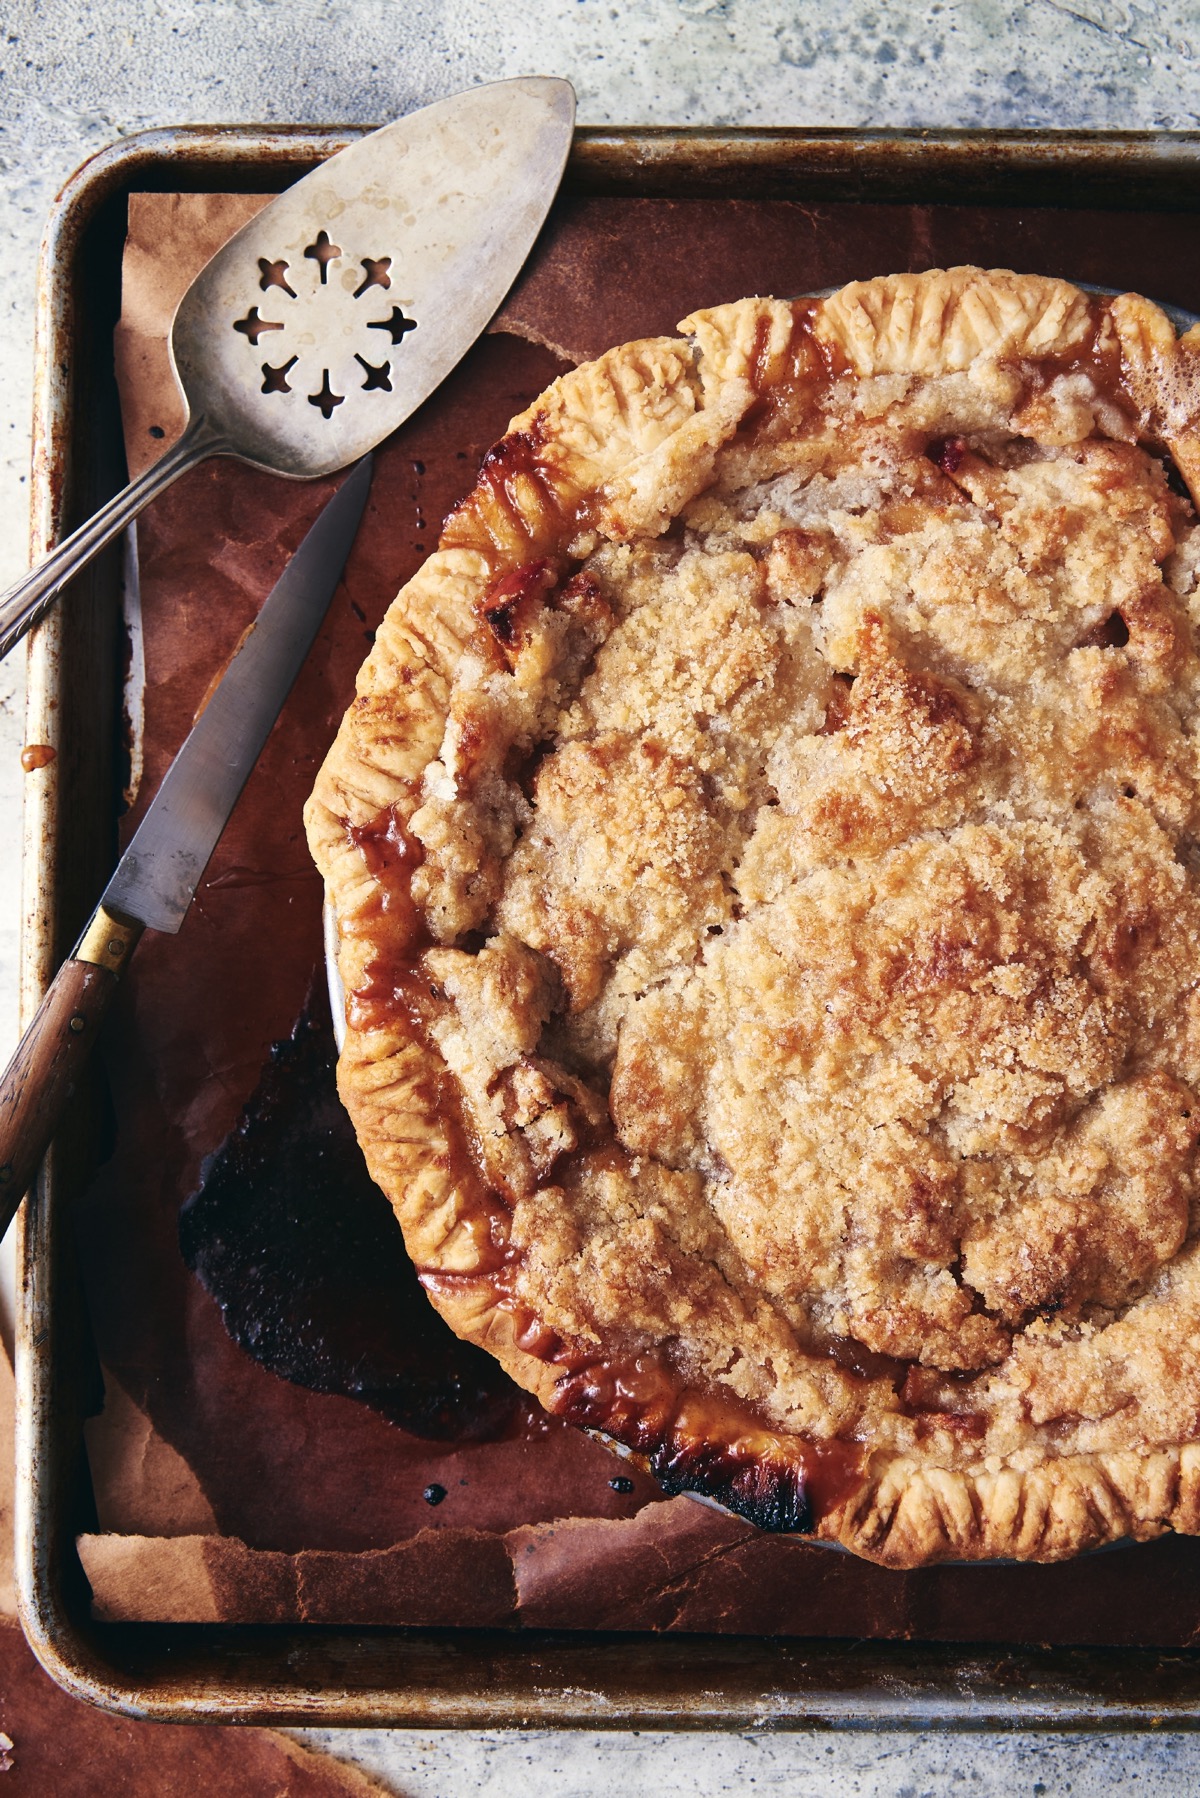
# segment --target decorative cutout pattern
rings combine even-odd
[[[391,392],[392,388],[390,378],[390,361],[377,367],[368,362],[364,357],[356,352],[355,359],[362,367],[366,376],[362,386],[363,391],[377,390]]]
[[[390,394],[392,387],[390,380],[392,366],[388,360],[377,368],[373,364],[354,350],[354,360],[362,366],[363,373],[367,377],[362,386],[363,394],[371,394],[377,390],[382,394]]]
[[[332,243],[326,231],[321,229],[314,244],[307,246],[304,251],[304,257],[316,260],[319,265],[321,285],[326,285],[329,263],[339,258],[342,253],[340,247]]]
[[[263,382],[261,390],[264,393],[287,393],[293,391],[286,377],[298,360],[298,356],[293,355],[286,363],[276,368],[267,363],[262,364]]]
[[[314,364],[324,344],[345,346],[332,354],[340,384],[364,393],[393,393],[391,360],[376,361],[352,347],[355,334],[369,351],[365,331],[385,331],[392,346],[400,345],[418,324],[396,304],[387,318],[371,319],[353,305],[371,291],[391,289],[393,257],[359,255],[356,264],[363,271],[356,287],[353,253],[346,254],[344,266],[331,283],[328,268],[343,259],[344,251],[323,227],[303,250],[304,264],[291,264],[286,257],[257,256],[258,286],[262,293],[273,292],[299,304],[284,309],[284,320],[264,319],[255,305],[231,327],[256,348],[264,333],[290,331],[289,350],[299,337],[296,350],[278,363],[260,362],[262,395],[289,395],[299,390],[327,422],[347,397],[334,389],[330,368],[322,368],[319,387],[313,392]],[[361,384],[351,380],[349,367],[336,358],[351,353],[362,374]],[[315,280],[305,272],[305,264],[316,264]],[[289,274],[301,277],[294,286]]]
[[[245,318],[235,322],[233,329],[247,336],[251,344],[256,346],[261,335],[266,332],[285,329],[281,322],[274,322],[261,319],[257,307],[251,307]]]
[[[345,396],[335,394],[330,387],[329,372],[326,368],[323,372],[322,387],[317,394],[309,396],[309,403],[319,408],[324,418],[329,419],[337,406],[342,404]]]
[[[399,307],[394,307],[389,319],[378,321],[369,321],[368,328],[388,330],[392,344],[400,343],[407,333],[417,328],[415,320],[406,319]]]
[[[258,265],[260,272],[260,289],[265,292],[271,288],[279,288],[293,298],[297,297],[295,291],[287,281],[286,274],[289,265],[286,260],[269,261],[265,258],[258,258]]]
[[[389,272],[392,258],[384,257],[377,260],[366,258],[362,259],[362,265],[365,272],[364,278],[354,293],[354,298],[358,298],[371,287],[377,286],[384,289],[390,288],[391,280]]]

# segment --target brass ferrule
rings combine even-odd
[[[108,911],[102,904],[96,910],[85,929],[73,954],[73,959],[85,961],[107,969],[115,974],[119,974],[142,933],[143,926],[139,921],[122,918]]]

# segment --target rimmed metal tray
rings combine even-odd
[[[98,1389],[72,1248],[69,1208],[103,1150],[106,1118],[98,1090],[81,1090],[23,1213],[19,1246],[17,1559],[21,1617],[36,1654],[61,1685],[85,1700],[141,1717],[188,1720],[499,1726],[758,1728],[865,1726],[1106,1730],[1200,1724],[1200,1654],[1189,1650],[945,1646],[915,1643],[566,1632],[104,1624],[93,1621],[74,1539],[94,1521],[81,1427]],[[990,244],[1033,208],[1097,220],[1096,255],[1064,273],[1105,283],[1114,220],[1134,244],[1148,221],[1200,208],[1200,134],[878,133],[873,132],[580,130],[567,173],[569,189],[614,195],[992,209]],[[112,348],[127,197],[134,191],[276,191],[361,133],[355,128],[228,128],[148,132],[100,153],[70,181],[51,218],[40,266],[33,487],[33,554],[48,548],[124,481]],[[54,745],[58,757],[27,803],[22,1000],[28,1016],[104,882],[115,854],[119,567],[113,553],[93,564],[30,643],[28,740]],[[1200,265],[1187,249],[1168,279],[1145,283],[1158,299],[1200,305]]]

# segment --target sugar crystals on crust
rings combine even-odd
[[[890,1564],[1002,1554],[1051,1559],[1121,1535],[1199,1529],[1200,772],[1196,763],[1200,542],[1185,484],[1196,478],[1197,353],[1146,300],[1097,301],[1056,280],[962,269],[855,284],[825,302],[744,301],[684,320],[684,337],[626,345],[557,382],[509,429],[423,569],[391,608],[308,809],[310,839],[338,910],[350,1018],[341,1089],[434,1303],[554,1409],[605,1431],[647,1457],[668,1490],[702,1489],[769,1527],[810,1529]]]

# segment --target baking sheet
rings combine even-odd
[[[87,1432],[100,1526],[80,1542],[100,1616],[240,1621],[354,1621],[735,1632],[1008,1642],[1190,1644],[1200,1627],[1200,1544],[1174,1539],[1056,1568],[937,1568],[900,1576],[790,1539],[766,1537],[685,1499],[662,1502],[640,1475],[626,1494],[609,1483],[622,1469],[602,1449],[556,1424],[503,1441],[446,1447],[409,1437],[353,1401],[283,1385],[233,1347],[210,1300],[181,1266],[174,1232],[177,1209],[255,1086],[270,1045],[293,1029],[320,959],[319,882],[304,853],[298,809],[348,695],[371,630],[509,418],[564,367],[628,336],[672,331],[685,311],[751,291],[800,292],[887,269],[969,261],[1027,267],[1115,286],[1136,285],[1184,306],[1200,300],[1200,245],[1164,216],[971,207],[577,197],[562,202],[515,293],[463,368],[382,452],[368,521],[323,636],[223,841],[181,937],[146,939],[109,1038],[118,1145],[80,1213],[82,1258],[108,1398]],[[145,515],[139,531],[145,686],[139,703],[141,783],[122,833],[132,830],[210,680],[328,492],[214,462],[188,476]],[[183,423],[168,376],[164,341],[172,303],[202,259],[262,202],[254,196],[133,196],[118,363],[131,468],[156,455]],[[432,1511],[423,1493],[434,1478],[449,1496]]]

